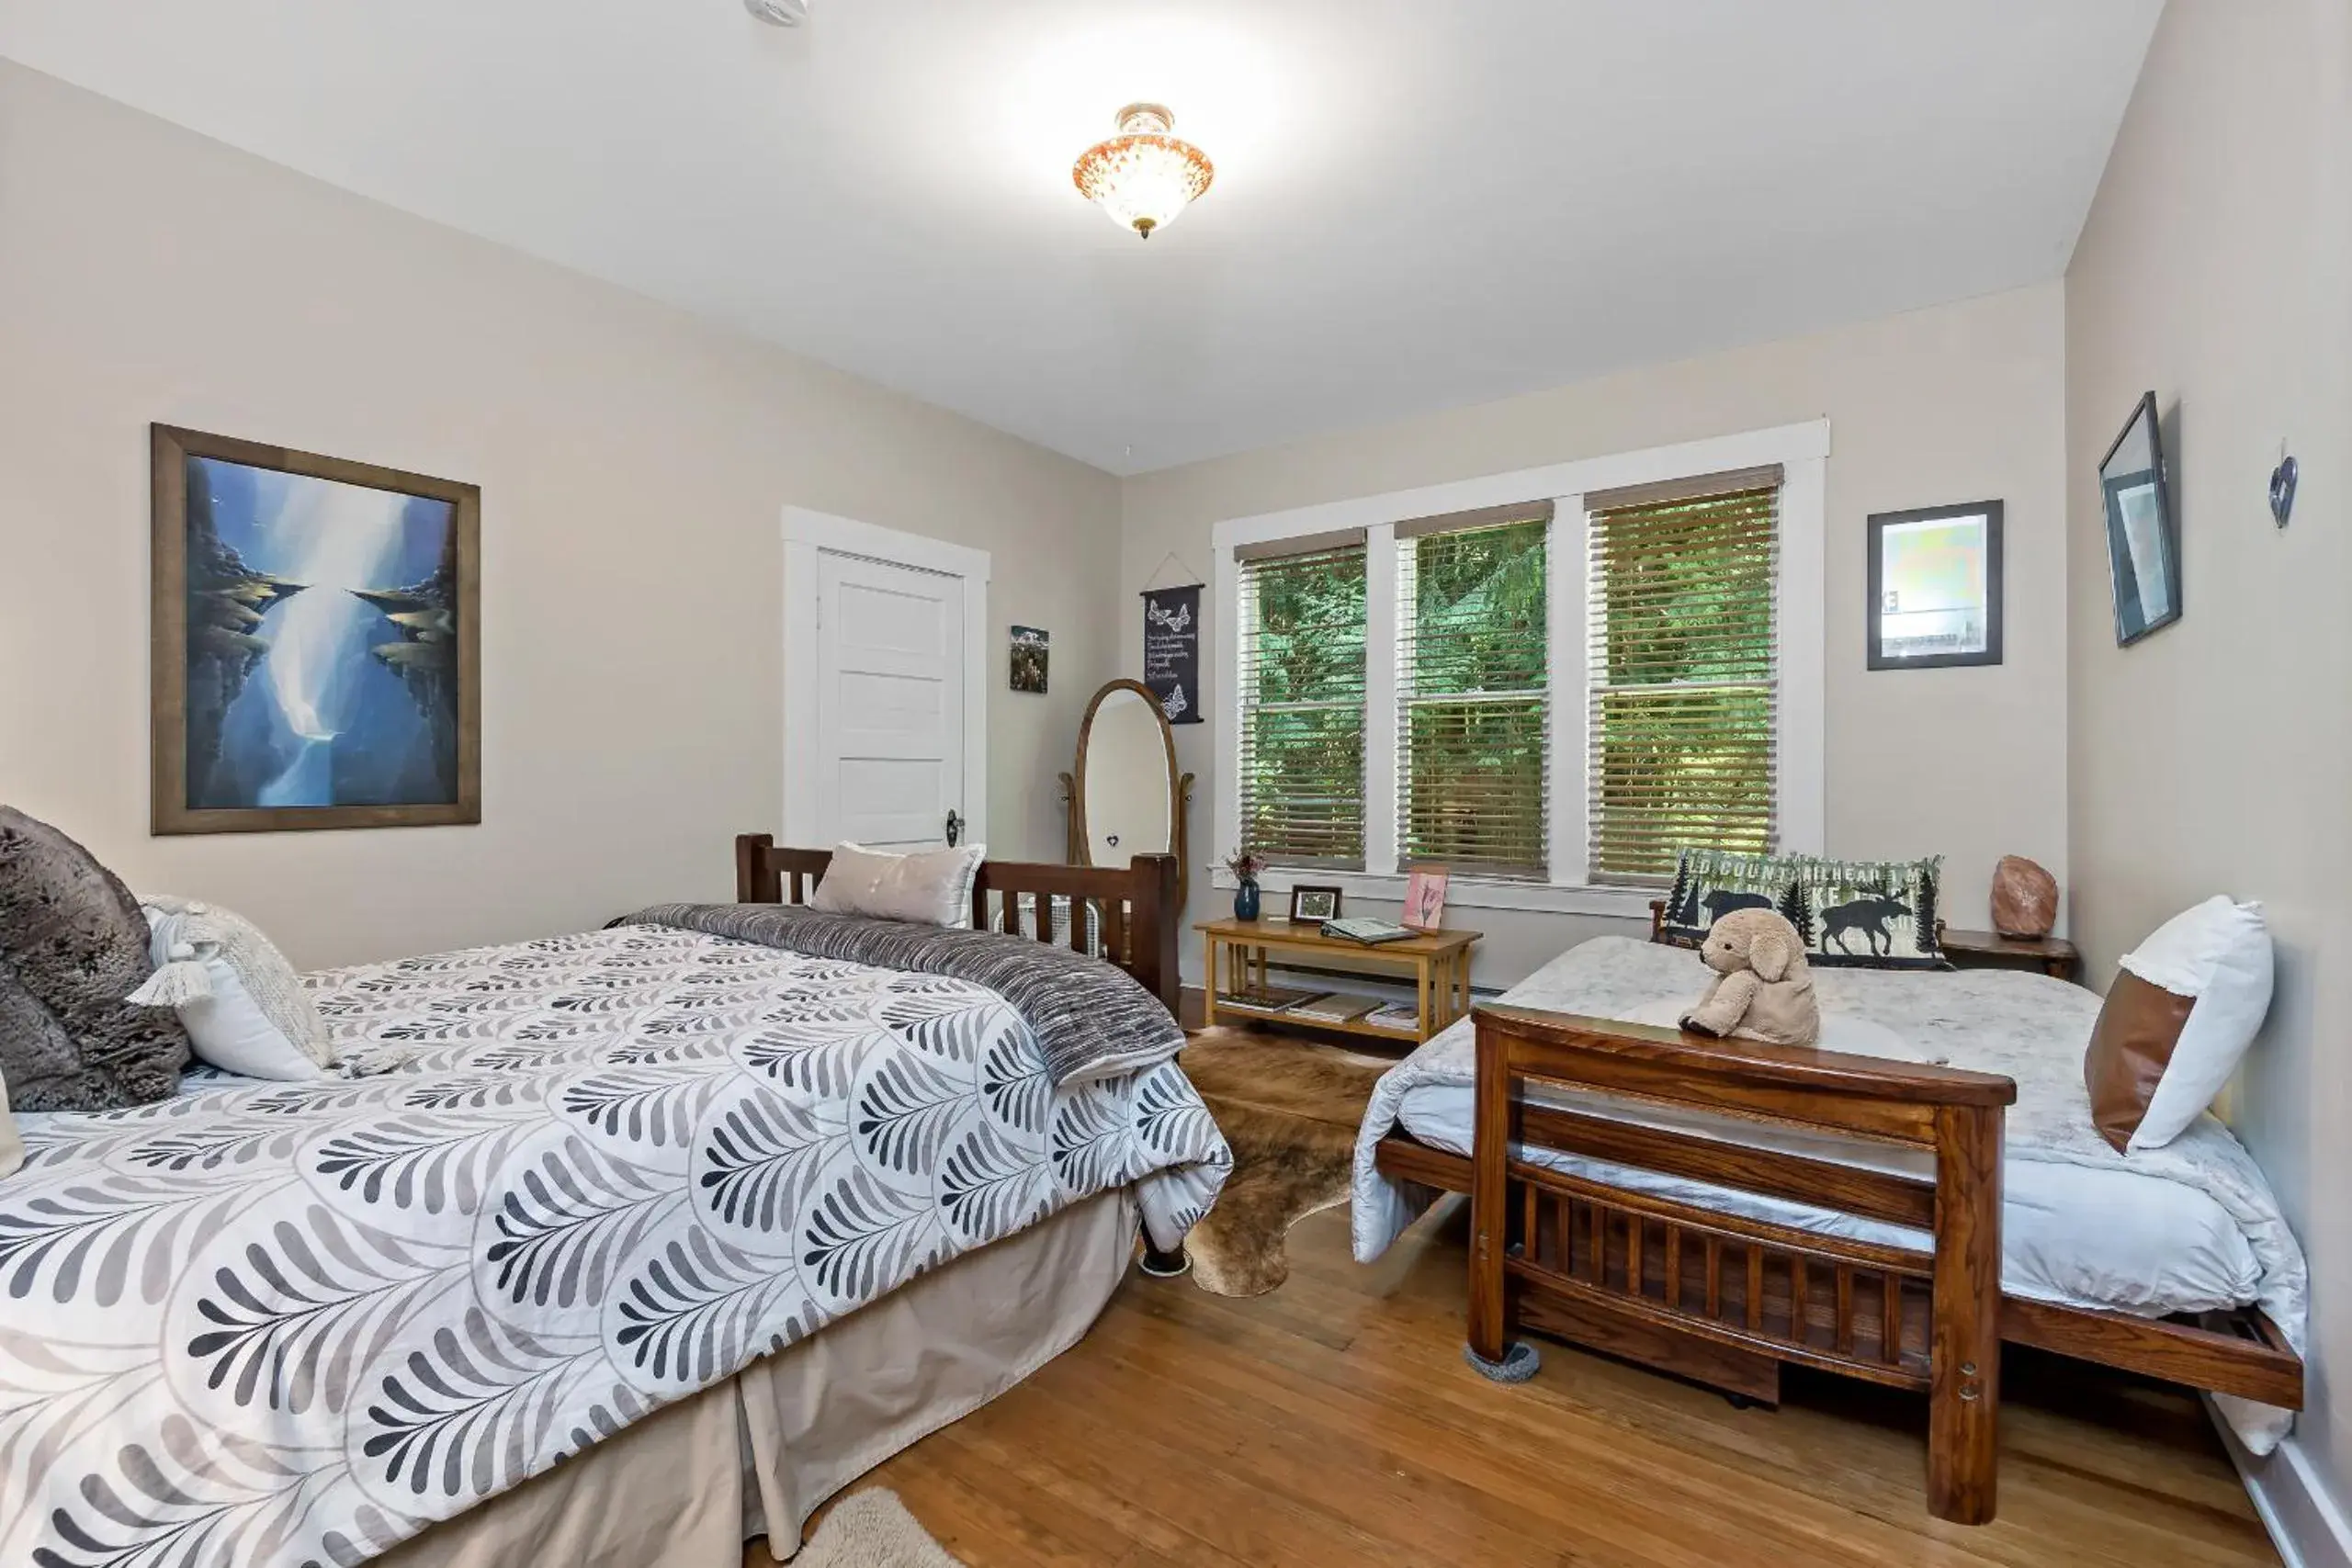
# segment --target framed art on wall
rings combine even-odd
[[[1049,633],[1042,629],[1013,625],[1010,629],[1010,689],[1015,692],[1042,694],[1048,691]]]
[[[1880,670],[1998,665],[2003,660],[2003,502],[1994,501],[1877,514],[1868,518],[1868,669]]]
[[[2099,467],[2117,644],[2125,647],[2180,618],[2181,580],[2177,518],[2173,512],[2154,392],[2144,394]]]
[[[153,427],[152,814],[156,834],[471,824],[480,822],[479,487],[159,424]]]

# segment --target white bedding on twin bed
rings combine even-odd
[[[2006,971],[1912,972],[1837,969],[1814,972],[1828,1036],[1842,1018],[1893,1030],[1917,1057],[2012,1077],[2019,1095],[2007,1120],[2003,1288],[2020,1296],[2146,1315],[2260,1303],[2300,1351],[2308,1307],[2304,1259],[2261,1173],[2243,1146],[2210,1114],[2165,1148],[2118,1156],[2095,1133],[2081,1079],[2081,1057],[2100,1003],[2096,994],[2041,976]],[[1384,1177],[1374,1164],[1379,1139],[1396,1124],[1430,1145],[1466,1155],[1471,1140],[1475,1068],[1473,1025],[1465,1019],[1423,1045],[1379,1081],[1359,1134],[1353,1198],[1355,1256],[1369,1262],[1424,1210],[1432,1193]],[[1661,1004],[1699,998],[1710,976],[1693,953],[1624,938],[1599,938],[1569,950],[1503,997],[1512,1004],[1596,1017],[1653,1022]],[[1847,1163],[1925,1173],[1925,1158],[1873,1145],[1563,1089],[1558,1098],[1582,1111]],[[1828,1234],[1922,1243],[1923,1235],[1877,1222],[1550,1151],[1535,1151],[1540,1160],[1595,1179]],[[2224,1409],[2256,1452],[2267,1452],[2289,1425],[2285,1414],[2223,1398]]]

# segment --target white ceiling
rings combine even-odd
[[[725,0],[0,0],[0,53],[351,189],[640,290],[1123,474],[2021,285],[2063,271],[2137,73],[2162,0],[815,0],[808,28],[765,28]],[[1217,165],[1217,185],[1181,222],[1147,243],[1119,231],[1071,190],[1069,163],[1131,98],[1163,100]]]

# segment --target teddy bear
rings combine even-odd
[[[1770,909],[1741,908],[1724,914],[1713,922],[1700,950],[1702,959],[1717,976],[1698,1006],[1679,1020],[1685,1031],[1713,1038],[1735,1037],[1788,1045],[1814,1044],[1820,1039],[1820,1019],[1811,975],[1798,932],[1787,919]]]

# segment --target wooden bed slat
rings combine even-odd
[[[1933,1226],[1934,1188],[1931,1179],[1877,1171],[1735,1144],[1719,1138],[1701,1138],[1532,1103],[1522,1109],[1522,1141],[1641,1169],[1735,1188],[1786,1201],[1820,1203],[1826,1193],[1843,1212],[1923,1230]]]

